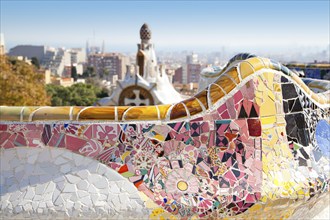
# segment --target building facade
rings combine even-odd
[[[182,65],[182,79],[181,83],[185,84],[192,83],[199,83],[200,73],[203,67],[199,60],[198,59],[198,55],[194,53],[190,54],[192,55],[187,55],[186,58],[186,63]],[[176,77],[180,77],[180,73],[178,71],[178,76]]]
[[[178,84],[182,84],[183,72],[183,67],[180,67],[176,69],[175,72],[175,73],[173,77],[173,83]]]
[[[188,63],[187,66],[187,82],[190,83],[197,83],[199,82],[200,74],[200,73],[202,69],[202,65],[198,63],[194,64]]]
[[[85,62],[86,64],[86,51],[82,48],[64,49],[66,48],[47,48],[46,52],[45,53],[44,58],[41,63],[44,68],[50,69],[51,73],[56,76],[62,77],[68,77],[67,70],[66,72],[67,67],[75,66],[78,74],[82,74],[83,72],[83,66]]]
[[[104,53],[100,54],[92,54],[88,56],[88,66],[90,66],[94,68],[96,74],[101,78],[105,78],[109,80],[113,78],[113,76],[118,75],[118,79],[124,79],[126,69],[126,65],[130,64],[129,63],[129,58],[126,56],[120,53]]]
[[[26,57],[29,59],[33,58],[31,57],[36,57],[39,61],[40,62],[44,59],[45,51],[46,51],[46,47],[44,46],[26,45],[19,45],[12,48],[10,49],[8,55],[11,56],[21,56]]]

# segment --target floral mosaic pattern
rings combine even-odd
[[[6,149],[20,146],[65,148],[71,151],[97,160],[107,165],[125,177],[162,209],[154,210],[151,217],[163,216],[164,212],[180,217],[227,217],[239,215],[252,216],[266,205],[276,201],[297,201],[329,191],[329,155],[324,152],[325,146],[329,146],[329,139],[325,138],[323,130],[329,128],[329,108],[318,107],[299,87],[282,74],[275,74],[271,72],[264,72],[247,81],[231,96],[226,96],[225,102],[218,102],[213,109],[199,117],[159,123],[148,122],[124,123],[92,123],[76,122],[67,124],[62,122],[26,123],[13,122],[1,124],[1,147]],[[295,211],[280,208],[267,216],[287,217]]]

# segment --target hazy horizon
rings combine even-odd
[[[169,50],[218,51],[224,47],[230,49],[251,52],[275,52],[279,50],[284,50],[300,48],[321,48],[325,50],[329,47],[330,29],[329,1],[199,1],[106,1],[15,1],[1,0],[1,31],[4,35],[7,51],[17,45],[43,45],[57,47],[85,47],[87,40],[91,46],[101,46],[104,40],[106,51],[128,52],[136,50],[136,45],[139,41],[139,29],[144,22],[148,23],[152,31],[152,40],[158,50]]]

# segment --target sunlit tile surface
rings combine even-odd
[[[329,192],[329,130],[329,99],[312,92],[285,67],[278,63],[243,53],[230,61],[237,62],[226,76],[226,68],[213,84],[191,99],[169,106],[129,108],[125,107],[101,107],[83,108],[78,112],[70,113],[70,108],[29,108],[30,115],[26,117],[26,112],[14,107],[1,107],[1,148],[6,149],[25,146],[40,148],[51,147],[64,148],[70,151],[96,160],[115,170],[133,184],[141,192],[145,195],[150,212],[150,218],[177,218],[188,217],[192,219],[204,218],[286,218],[299,215],[296,210],[307,210],[320,199],[325,199]]]

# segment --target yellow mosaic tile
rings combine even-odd
[[[157,208],[153,210],[152,210],[151,214],[149,216],[150,219],[155,220],[175,220],[179,219],[175,216],[165,211],[161,208]]]
[[[263,101],[260,103],[258,103],[260,107],[260,117],[271,116],[276,114],[276,106],[274,101],[275,99],[274,93],[264,84],[267,83],[267,85],[272,85],[273,81],[273,74],[268,73],[264,73],[257,78],[257,89],[255,93],[257,98],[261,98],[259,99]]]
[[[320,101],[323,101],[322,104],[324,103],[324,100],[320,100],[322,99],[316,94],[314,93],[313,92],[311,96],[313,97],[311,98],[320,103],[322,102]]]
[[[72,121],[73,120],[80,120],[78,119],[77,118],[79,113],[84,107],[73,106],[71,112]]]
[[[250,58],[246,60],[250,65],[251,63],[251,65],[255,71],[257,71],[265,67],[263,62],[258,58],[256,57],[252,57],[254,58]]]
[[[310,90],[310,89],[298,76],[294,75],[292,75],[292,79],[302,87],[303,91],[307,92],[306,93],[311,95],[313,100],[315,100],[315,101],[320,103],[321,104],[330,104],[330,98],[325,98],[322,96],[320,96]]]
[[[235,83],[227,76],[223,75],[214,83],[220,86],[227,94],[233,90],[236,86]]]
[[[23,107],[9,107],[11,108],[4,106],[0,106],[0,118],[1,120],[14,121],[20,121],[20,117],[21,113]]]
[[[70,120],[70,113],[71,107],[59,107],[55,108],[51,107],[41,107],[33,113],[32,120],[32,121],[51,120]]]
[[[240,80],[236,67],[233,68],[227,72],[226,71],[226,75],[230,76],[235,82],[237,84],[241,83],[240,82]]]
[[[167,112],[171,105],[169,104],[165,104],[167,105],[158,105],[158,107],[160,114],[160,119],[162,120],[166,119]]]
[[[125,112],[123,120],[127,121],[128,120],[159,120],[158,117],[159,114],[157,109],[156,106],[137,106],[129,108],[126,112]]]
[[[80,112],[78,120],[115,120],[115,107],[90,107],[84,109]],[[127,107],[126,108],[127,110]]]
[[[187,115],[186,110],[183,104],[181,103],[179,103],[175,105],[174,106],[171,111],[170,116],[170,118],[171,120],[180,118],[188,116]]]
[[[276,117],[274,116],[270,116],[268,117],[264,117],[260,118],[262,126],[263,125],[271,125],[269,124],[273,125],[277,122],[276,119]]]
[[[267,58],[258,58],[263,61],[264,65],[266,68],[270,68],[271,64],[269,59]]]
[[[279,92],[281,92],[281,85],[279,83],[275,83],[273,84],[274,86],[274,91]]]
[[[31,114],[36,110],[40,108],[41,107],[24,107],[23,112],[22,122],[23,121],[29,121],[30,119]]]
[[[117,114],[118,120],[122,120],[123,115],[125,111],[130,107],[128,106],[118,106],[116,107],[117,111]]]
[[[209,108],[207,100],[207,90],[204,90],[200,92],[195,95],[195,99],[196,98],[204,105],[205,109],[208,109]]]
[[[274,101],[267,96],[268,97],[264,97],[262,105],[260,105],[260,115],[261,117],[274,115],[276,112],[276,107]]]
[[[322,104],[330,104],[330,94],[329,93],[323,96],[318,96],[319,98],[319,103]]]
[[[242,61],[239,65],[239,67],[242,80],[243,79],[247,77],[255,72],[253,68],[250,63],[246,62],[247,61]]]
[[[209,87],[209,96],[211,100],[211,103],[214,104],[220,99],[226,95],[224,93],[219,86],[215,84],[211,84]]]
[[[304,83],[303,82],[297,75],[293,74],[291,77],[291,79],[297,83],[300,87],[302,87],[303,90],[308,94],[312,93],[311,92],[311,91],[308,86]]]
[[[190,113],[190,115],[194,115],[199,113],[203,111],[203,110],[196,98],[193,97],[193,98],[188,99],[182,102],[186,105],[186,106],[188,110]]]

